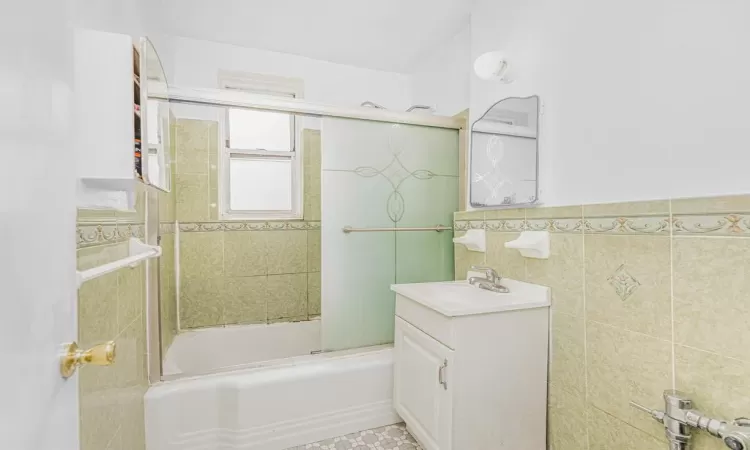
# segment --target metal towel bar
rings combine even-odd
[[[129,250],[130,256],[124,258],[119,260],[90,269],[82,271],[77,271],[77,281],[78,289],[85,282],[116,271],[125,267],[134,267],[148,259],[159,257],[162,253],[161,247],[146,244],[136,238],[129,238]]]
[[[387,227],[379,228],[381,227],[365,228],[356,228],[349,226],[343,227],[342,230],[344,233],[361,232],[372,232],[395,231],[431,231],[440,232],[445,231],[452,230],[452,227],[439,225],[431,227]]]

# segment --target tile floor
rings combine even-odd
[[[301,450],[305,449],[328,450],[366,449],[385,450],[422,450],[415,440],[406,430],[405,424],[402,423],[353,433],[347,435],[329,439],[292,448],[286,450]]]

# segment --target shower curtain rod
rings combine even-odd
[[[170,87],[167,92],[149,92],[149,98],[168,101],[172,103],[241,108],[316,116],[344,118],[424,126],[430,127],[461,130],[465,129],[466,119],[441,116],[433,116],[363,107],[347,108],[313,103],[298,99],[265,96],[239,91],[229,90]]]

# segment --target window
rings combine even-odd
[[[221,216],[226,219],[297,219],[302,217],[301,153],[297,145],[298,132],[294,115],[284,113],[233,108],[227,108],[222,127],[223,140],[220,173]],[[241,90],[258,94],[294,98],[302,95],[299,81],[283,78],[241,74],[220,75],[220,86],[225,89]]]

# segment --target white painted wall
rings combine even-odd
[[[163,27],[163,17],[166,17],[165,9],[160,1],[154,0],[134,0],[130,1],[112,0],[72,0],[73,10],[73,23],[75,27],[131,35],[135,40],[146,35],[154,44],[168,77],[174,73],[173,60],[173,52],[170,46],[170,40],[160,31]]]
[[[170,42],[174,58],[174,72],[170,82],[176,86],[189,87],[217,88],[219,70],[238,71],[300,78],[304,79],[304,99],[314,102],[343,106],[358,106],[364,101],[369,100],[382,105],[389,109],[404,110],[411,105],[410,80],[408,75],[353,67],[293,55],[242,47],[221,43],[176,37],[165,39]]]
[[[75,27],[87,28],[102,31],[140,36],[147,32],[147,21],[150,16],[156,21],[159,13],[158,2],[143,0],[122,1],[118,0],[73,0],[74,12],[73,17]]]
[[[436,114],[450,116],[457,114],[469,107],[469,88],[472,64],[471,53],[471,35],[469,27],[466,28],[448,40],[435,46],[428,52],[418,57],[410,66],[412,103],[433,106]]]
[[[485,51],[502,50],[509,56],[518,81],[510,86],[483,81],[471,74],[471,113],[474,119],[498,99],[509,96],[539,94],[545,106],[542,128],[541,176],[544,204],[556,205],[740,193],[750,192],[750,145],[750,125],[746,105],[750,104],[749,61],[744,57],[750,37],[747,19],[750,15],[750,2],[739,0],[712,2],[696,0],[636,0],[625,2],[530,0],[511,2],[477,0],[471,18],[471,44],[472,60]]]

